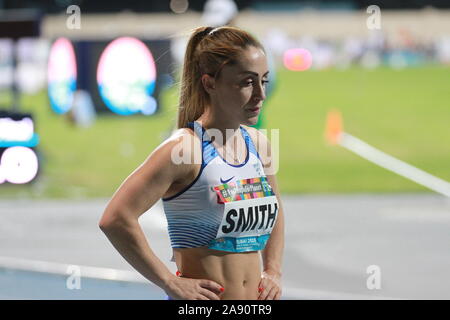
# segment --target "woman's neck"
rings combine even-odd
[[[212,111],[205,111],[196,121],[200,123],[205,130],[211,129],[215,129],[220,131],[222,135],[223,139],[222,143],[225,145],[227,140],[232,139],[237,135],[240,136],[240,123],[236,122],[236,120],[232,119],[224,119],[224,117],[219,115],[215,115]],[[233,131],[232,135],[230,132],[231,128]],[[227,129],[228,131],[228,137],[227,134]]]

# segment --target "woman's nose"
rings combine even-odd
[[[265,92],[265,87],[263,85],[259,84],[260,85],[255,86],[254,93],[254,99],[261,100],[265,100],[266,97]]]

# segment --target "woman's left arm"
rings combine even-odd
[[[273,150],[269,139],[260,131],[252,127],[249,132],[251,132],[252,140],[256,142],[256,147],[263,165],[266,177],[276,196],[279,205],[277,219],[269,239],[264,250],[262,250],[263,270],[262,277],[258,288],[259,294],[258,300],[267,300],[280,299],[282,291],[281,279],[282,273],[282,265],[284,246],[284,214],[277,182],[276,175],[278,167],[278,155],[273,152],[278,152],[278,146]]]
[[[263,267],[263,272],[259,287],[260,294],[257,300],[279,300],[282,292],[281,278],[282,274],[282,263],[284,247],[284,217],[282,205],[277,186],[275,175],[269,175],[267,179],[273,190],[277,198],[279,206],[277,219],[269,239],[264,250],[262,251]]]

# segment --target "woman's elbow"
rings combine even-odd
[[[104,232],[105,232],[114,228],[116,228],[121,225],[121,222],[122,218],[120,218],[120,214],[116,212],[106,211],[105,211],[102,216],[98,224],[99,228]]]
[[[110,227],[111,223],[111,222],[108,216],[107,218],[104,214],[98,223],[99,228],[104,232]]]

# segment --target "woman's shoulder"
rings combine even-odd
[[[197,139],[198,141],[198,138],[193,129],[189,128],[177,128],[179,129],[174,129],[167,139],[163,142],[179,143],[187,140]]]
[[[170,154],[171,158],[179,156],[186,160],[187,157],[191,158],[195,153],[197,151],[201,150],[201,144],[199,139],[192,129],[188,128],[180,128],[172,131],[172,133],[160,144],[159,148],[163,148],[167,150]],[[187,161],[182,161],[185,163]]]

